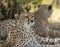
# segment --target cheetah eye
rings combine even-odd
[[[52,9],[52,5],[49,5],[48,8],[48,10],[51,10]]]

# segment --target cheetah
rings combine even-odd
[[[1,42],[3,41],[3,44],[2,45],[4,45],[5,47],[25,47],[26,44],[27,44],[26,42],[31,42],[29,40],[30,37],[29,37],[30,35],[29,35],[30,33],[29,33],[31,29],[30,29],[33,24],[34,24],[34,18],[33,18],[33,14],[32,13],[23,13],[19,15],[16,19],[7,19],[2,21],[0,21],[0,32],[1,32],[1,35],[0,36],[3,36],[0,39]],[[5,36],[6,36],[6,39],[4,39]],[[1,39],[3,37],[3,39]],[[3,34],[6,34],[6,35]],[[27,27],[29,27],[27,28]],[[26,37],[28,37],[26,38]],[[29,38],[27,39],[27,38]],[[27,25],[27,26],[26,25]],[[28,32],[29,31],[29,32]],[[7,36],[6,35],[7,35]],[[28,40],[28,41],[27,41]],[[32,41],[32,40],[31,40]]]
[[[50,44],[52,43],[53,46],[55,43],[54,42],[56,38],[59,38],[60,39],[60,13],[59,13],[59,10],[60,10],[60,5],[59,4],[60,4],[59,0],[55,0],[59,2],[56,4],[57,6],[53,9],[53,6],[50,6],[50,5],[40,5],[39,9],[34,13],[34,18],[35,18],[35,26],[34,26],[34,32],[35,32],[35,35],[40,36],[36,38],[37,42],[41,44],[41,42],[42,42],[42,44],[44,44],[44,41],[40,41],[40,40],[43,40],[43,38],[48,38],[49,40],[47,44],[49,45]],[[51,43],[49,43],[50,40]],[[42,39],[40,39],[42,37]],[[39,37],[40,37],[40,38]],[[46,40],[46,39],[45,39]],[[45,44],[46,44],[46,43]],[[60,44],[60,43],[59,44]]]

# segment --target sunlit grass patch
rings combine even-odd
[[[48,5],[52,4],[53,0],[44,0],[40,3],[43,5],[46,5],[44,4]]]

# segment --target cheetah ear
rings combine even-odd
[[[49,5],[48,8],[48,10],[52,10],[52,5]]]
[[[19,19],[19,15],[17,13],[14,15],[15,19]]]

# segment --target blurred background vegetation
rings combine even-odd
[[[8,17],[14,19],[14,14],[18,12],[18,13],[25,12],[28,10],[30,10],[30,12],[33,12],[36,8],[37,10],[37,5],[41,3],[42,0],[0,0],[0,20],[7,19]],[[31,7],[29,9],[26,7]]]
[[[8,17],[14,19],[14,14],[18,12],[20,15],[21,12],[25,12],[30,11],[28,12],[33,12],[37,10],[40,4],[45,5],[43,4],[48,4],[48,5],[52,3],[52,0],[0,0],[0,20],[7,19]]]

